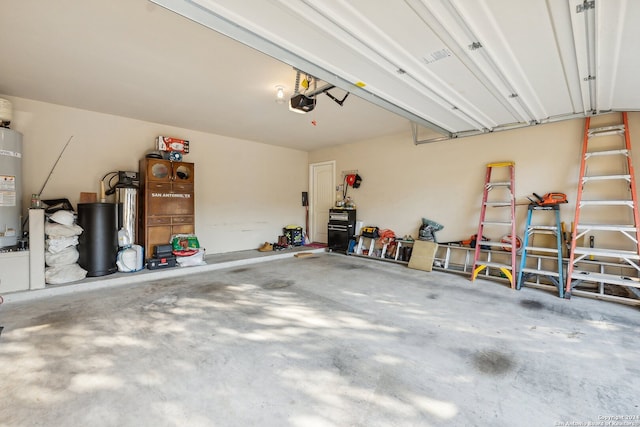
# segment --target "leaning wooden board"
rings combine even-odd
[[[413,249],[411,253],[411,257],[408,263],[409,268],[427,271],[431,271],[438,246],[436,242],[416,240],[413,245]]]

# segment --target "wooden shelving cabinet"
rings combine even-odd
[[[143,246],[146,260],[152,256],[154,247],[159,244],[169,244],[172,235],[179,234],[193,234],[195,230],[194,171],[194,164],[185,162],[173,162],[161,159],[145,158],[140,161],[140,210],[138,234],[140,240],[138,243]]]

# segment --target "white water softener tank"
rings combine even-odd
[[[0,127],[0,248],[8,247],[17,245],[17,241],[20,236],[21,230],[22,186],[22,134],[10,129],[4,127]]]

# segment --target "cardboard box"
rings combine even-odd
[[[189,153],[189,141],[177,138],[161,136],[158,136],[157,141],[157,149],[161,151],[165,151],[169,152],[173,151],[178,152],[185,154]]]

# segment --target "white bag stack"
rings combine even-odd
[[[54,213],[49,217],[49,221],[45,223],[45,233],[47,236],[45,243],[45,260],[47,267],[45,270],[45,282],[48,284],[61,284],[80,280],[86,277],[87,271],[82,268],[77,262],[79,257],[79,253],[76,247],[78,244],[78,237],[84,230],[75,223],[75,214],[71,211],[67,211],[61,210]]]

